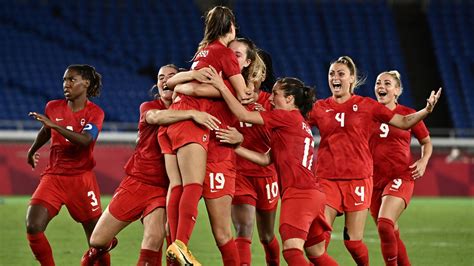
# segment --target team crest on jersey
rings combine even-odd
[[[208,137],[207,134],[204,134],[202,138],[203,143],[204,142],[207,142]]]
[[[354,107],[352,107],[354,112],[357,112],[358,111],[358,107],[355,103],[353,106]]]
[[[81,126],[84,126],[85,124],[85,120],[83,117],[80,121]]]

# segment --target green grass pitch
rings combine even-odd
[[[474,200],[470,198],[414,198],[407,211],[403,214],[400,222],[402,238],[405,242],[413,265],[474,265]],[[24,222],[29,196],[20,197],[0,197],[0,265],[38,265],[30,250],[26,239]],[[81,257],[87,247],[84,233],[81,226],[73,221],[64,207],[59,215],[49,224],[46,234],[51,244],[57,265],[78,265]],[[190,245],[191,250],[204,265],[222,265],[219,252],[212,237],[205,208],[201,201],[198,219]],[[119,234],[119,244],[112,252],[112,265],[135,265],[138,257],[142,235],[142,224],[136,221]],[[329,253],[342,265],[355,265],[342,243],[343,217],[338,217],[334,226],[332,241],[329,247]],[[364,241],[369,247],[371,265],[383,265],[376,228],[371,218],[367,223]],[[265,265],[263,250],[259,242],[255,231],[252,249],[253,265]],[[103,202],[108,203],[110,197],[104,197]],[[286,265],[282,259],[282,265]]]

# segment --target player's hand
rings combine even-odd
[[[217,71],[213,66],[209,65],[209,72],[206,73],[208,79],[202,82],[205,83],[209,84],[213,86],[220,91],[227,89],[228,89],[224,82],[224,81],[222,77],[222,73],[217,72]]]
[[[48,128],[52,128],[52,127],[56,126],[56,124],[52,122],[49,118],[42,114],[40,114],[36,112],[29,112],[29,116],[32,117],[36,120],[41,122],[44,126]]]
[[[220,120],[213,116],[205,112],[195,111],[193,111],[192,118],[195,122],[206,127],[211,130],[218,130],[219,128],[219,124],[221,124]]]
[[[433,111],[433,110],[441,95],[442,88],[439,88],[437,92],[435,94],[435,91],[431,91],[430,97],[427,99],[427,103],[426,107],[425,107],[429,114],[430,113]]]
[[[243,142],[244,138],[242,134],[235,128],[233,127],[229,127],[226,129],[219,129],[216,133],[216,137],[223,143],[236,144],[240,144]]]
[[[260,111],[258,112],[265,111],[267,110],[260,104],[258,103],[255,103],[253,110],[256,111]]]
[[[40,156],[40,154],[36,152],[34,154],[28,153],[27,159],[27,163],[32,166],[32,171],[36,166],[39,160]]]
[[[208,83],[211,78],[212,72],[211,68],[205,67],[198,70],[193,70],[192,75],[193,79],[199,82],[204,83]]]
[[[412,177],[415,180],[422,177],[424,174],[426,169],[427,163],[422,160],[419,160],[417,161],[408,167],[413,171],[411,171]]]

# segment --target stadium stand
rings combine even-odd
[[[182,66],[189,66],[189,62],[201,37],[202,25],[201,13],[195,4],[184,0],[172,1],[164,5],[154,2],[125,0],[114,3],[103,1],[80,2],[51,0],[53,1],[11,1],[8,5],[3,4],[0,13],[0,34],[7,42],[3,43],[0,55],[4,60],[0,74],[0,83],[6,90],[5,104],[0,107],[0,119],[25,120],[29,110],[41,110],[47,99],[62,97],[60,88],[61,82],[59,75],[67,65],[74,63],[87,63],[95,66],[104,75],[104,90],[97,102],[106,111],[106,121],[125,122],[134,122],[138,114],[138,105],[148,96],[144,91],[152,86],[157,65],[172,61]],[[235,2],[234,8],[240,28],[240,34],[249,37],[272,55],[277,75],[296,76],[317,88],[317,96],[321,98],[329,95],[326,78],[329,61],[343,54],[351,54],[367,77],[367,83],[359,89],[358,94],[372,96],[375,73],[388,69],[398,69],[404,74],[403,62],[390,9],[385,1],[372,1],[368,3],[333,1],[293,1],[273,0],[257,1],[244,0]],[[409,106],[412,102],[407,84],[402,101]]]
[[[473,51],[474,37],[471,32],[474,25],[474,3],[471,1],[449,1],[435,0],[430,2],[427,13],[434,44],[436,57],[441,70],[440,72],[448,101],[452,119],[456,128],[474,128],[474,106],[472,103],[474,100],[474,91],[469,81],[474,77],[474,56]]]
[[[2,39],[0,53],[0,83],[5,97],[0,98],[0,120],[28,120],[26,114],[31,110],[42,110],[47,99],[61,98],[61,74],[67,65],[75,63],[87,63],[95,66],[104,77],[104,90],[97,102],[106,111],[106,122],[136,122],[139,104],[148,97],[146,90],[153,85],[158,65],[171,62],[187,68],[202,34],[202,14],[194,2],[183,0],[170,1],[165,5],[156,2],[127,0],[115,1],[25,1],[2,2],[0,10],[0,35]],[[373,86],[377,73],[390,69],[398,69],[405,76],[404,61],[392,12],[388,2],[383,0],[365,1],[334,1],[240,0],[233,3],[239,26],[239,34],[250,38],[272,55],[276,76],[296,76],[315,88],[319,99],[329,96],[326,79],[329,62],[341,55],[347,54],[354,58],[363,75],[367,77],[366,83],[358,89],[358,95],[373,96]],[[474,5],[472,1],[452,1],[434,0],[428,2],[427,13],[437,60],[452,119],[456,128],[474,128],[474,92],[469,85],[474,73],[473,35],[468,32],[473,25]],[[405,82],[401,103],[414,107],[409,82]]]

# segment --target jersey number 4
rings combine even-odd
[[[340,127],[344,127],[345,121],[345,113],[343,112],[341,113],[336,113],[335,119],[340,123]]]

